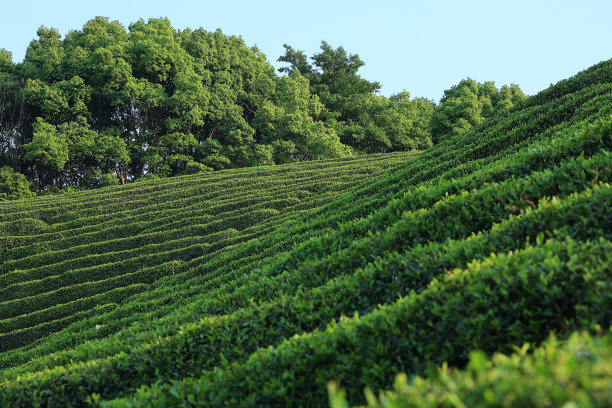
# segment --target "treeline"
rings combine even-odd
[[[378,94],[381,84],[360,78],[358,71],[365,63],[357,56],[323,42],[319,53],[309,58],[301,51],[285,44],[285,54],[278,59],[287,64],[279,74],[256,47],[247,47],[241,38],[201,29],[180,31],[173,28],[168,19],[139,20],[126,28],[117,22],[98,17],[84,24],[83,29],[69,32],[63,39],[55,29],[39,28],[37,39],[30,43],[23,62],[14,64],[10,53],[0,48],[0,199],[26,197],[40,191],[52,191],[67,187],[89,188],[138,180],[144,177],[162,177],[246,166],[348,156],[352,154],[424,149],[454,134],[461,133],[502,109],[512,107],[526,97],[516,85],[497,89],[492,82],[480,83],[467,79],[447,90],[439,105],[423,98],[412,98],[406,91],[387,98]]]

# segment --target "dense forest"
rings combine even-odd
[[[37,193],[73,188],[85,189],[140,180],[262,164],[275,164],[326,158],[336,158],[366,153],[420,150],[465,131],[501,110],[510,108],[526,98],[517,85],[496,88],[493,82],[480,83],[468,78],[447,90],[438,104],[423,98],[412,98],[407,91],[388,97],[379,94],[380,84],[363,79],[358,72],[365,63],[356,55],[322,41],[319,53],[310,57],[288,45],[279,60],[285,64],[278,73],[257,47],[248,47],[242,38],[199,29],[176,30],[167,19],[139,20],[126,28],[116,21],[98,17],[87,22],[81,30],[70,31],[63,39],[57,30],[40,27],[22,62],[14,63],[10,52],[0,48],[0,199],[28,197]]]

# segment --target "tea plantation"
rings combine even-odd
[[[396,153],[287,165],[221,171],[68,194],[0,203],[0,406],[102,406],[106,407],[239,406],[466,406],[559,406],[569,401],[582,406],[612,405],[612,186],[612,61],[606,61],[555,85],[462,134],[448,138],[421,153]]]

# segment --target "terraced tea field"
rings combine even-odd
[[[538,384],[563,400],[579,398],[602,405],[610,402],[612,365],[604,363],[610,352],[612,308],[612,62],[606,61],[548,89],[509,111],[419,154],[399,153],[263,168],[252,168],[175,178],[84,192],[0,204],[0,352],[0,405],[5,406],[320,406],[352,403],[447,406],[455,400],[487,405],[512,394],[527,404],[544,405],[526,384]],[[576,380],[567,387],[557,387],[565,361],[577,358],[577,348],[596,357],[575,367]],[[491,380],[522,365],[517,360],[548,366],[550,373],[521,371],[505,383]],[[395,390],[379,400],[377,391],[390,389],[397,373],[424,377],[399,377]],[[537,346],[547,341],[532,357],[520,349],[527,342]],[[443,363],[458,369],[436,375],[431,366]],[[556,350],[565,360],[555,360],[544,350]],[[488,384],[494,399],[477,384]],[[451,376],[457,387],[445,388]]]
[[[193,295],[208,286],[196,288],[192,266],[219,255],[220,251],[269,233],[284,223],[297,219],[306,210],[322,205],[348,188],[408,158],[411,154],[392,154],[307,164],[221,172],[126,187],[121,189],[101,190],[62,197],[44,197],[7,208],[1,215],[3,247],[0,271],[0,329],[2,333],[0,352],[26,345],[85,318],[103,315],[115,321],[115,314],[107,315],[125,300],[139,293],[168,286],[158,279],[170,275],[173,282],[190,282],[184,287]],[[157,303],[167,305],[159,309],[147,299],[146,308],[155,309],[158,316],[176,306],[177,301],[188,302],[189,296],[176,288],[168,293],[155,295]],[[130,320],[113,326],[103,325],[107,332],[134,321]],[[227,278],[219,276],[216,284]]]

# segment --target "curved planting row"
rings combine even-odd
[[[302,185],[304,191],[320,191],[322,186],[317,186],[317,182],[323,180],[332,180],[342,175],[353,177],[350,183],[398,163],[402,159],[410,156],[397,154],[384,161],[380,159],[373,164],[364,164],[362,160],[356,159],[360,165],[346,166],[342,168],[331,168],[315,177],[311,175],[307,178],[300,177],[298,171],[290,181],[277,180],[275,177],[261,176],[257,184],[248,183],[244,180],[233,182],[239,185],[231,189],[211,190],[210,186],[205,184],[196,185],[197,188],[189,188],[184,185],[178,185],[175,189],[164,189],[164,196],[156,199],[150,198],[139,202],[129,201],[119,201],[119,209],[105,203],[96,203],[96,206],[89,209],[94,215],[88,216],[82,212],[75,214],[64,209],[60,212],[68,221],[62,222],[58,220],[52,225],[48,225],[42,230],[38,228],[31,231],[37,235],[5,236],[4,243],[9,247],[29,245],[34,242],[43,240],[48,241],[49,236],[59,242],[72,235],[72,231],[80,233],[100,230],[99,224],[106,222],[105,226],[120,225],[118,217],[126,218],[129,222],[131,217],[138,216],[146,219],[166,210],[170,214],[183,211],[188,208],[197,209],[204,209],[208,206],[220,206],[226,201],[238,201],[268,191],[273,192],[275,187],[280,190]],[[18,220],[22,220],[27,216],[35,216],[35,214],[20,214]],[[33,222],[43,223],[41,220],[29,218]],[[9,254],[4,254],[3,258],[8,259]],[[16,224],[14,221],[2,224]],[[20,228],[24,225],[17,223]]]
[[[344,160],[308,162],[292,165],[268,166],[262,173],[255,168],[248,168],[181,177],[141,184],[137,183],[115,188],[105,188],[57,196],[38,197],[33,200],[12,204],[0,203],[5,208],[0,217],[0,221],[9,221],[17,217],[40,216],[45,219],[58,221],[71,218],[75,211],[81,211],[78,216],[91,211],[95,214],[112,212],[130,203],[147,205],[150,201],[161,202],[175,194],[181,197],[188,197],[198,192],[222,192],[240,185],[260,185],[266,182],[281,182],[289,180],[308,178],[334,170],[351,170],[358,171],[362,167],[368,167],[380,162],[384,167],[386,162],[405,158],[406,152],[382,155],[362,156]],[[100,208],[100,204],[111,207]]]
[[[207,406],[321,406],[327,403],[326,385],[338,381],[350,401],[364,404],[363,389],[387,389],[397,373],[426,374],[430,364],[465,365],[472,349],[504,353],[525,342],[542,342],[552,331],[563,338],[575,330],[611,326],[612,297],[609,292],[612,264],[612,156],[612,63],[608,62],[576,76],[556,89],[496,117],[334,197],[330,188],[323,199],[314,188],[303,188],[319,170],[279,181],[270,188],[287,189],[275,209],[221,195],[213,216],[227,220],[271,209],[278,213],[235,229],[223,239],[211,239],[197,228],[224,231],[196,202],[207,194],[195,185],[197,177],[185,178],[184,190],[174,202],[146,204],[147,194],[159,201],[179,179],[156,184],[129,187],[122,202],[96,212],[85,197],[104,197],[89,192],[80,198],[42,199],[40,208],[26,203],[12,212],[54,224],[73,239],[90,237],[85,246],[48,252],[49,265],[26,248],[42,248],[46,238],[62,244],[49,230],[43,237],[27,237],[5,253],[17,255],[5,266],[6,301],[0,304],[0,326],[12,331],[0,341],[5,351],[0,358],[0,405]],[[130,241],[129,233],[113,242],[97,231],[121,231],[120,224],[109,218],[113,211],[129,217],[142,234],[159,242]],[[244,171],[214,187],[236,189],[252,184],[254,194],[265,198],[265,180]],[[148,222],[145,214],[163,213],[163,223]],[[82,215],[95,223],[92,229],[73,218]],[[112,253],[127,259],[112,266]],[[345,173],[320,172],[340,180]],[[65,204],[72,210],[63,215],[58,210]],[[364,161],[364,174],[374,170]],[[43,310],[31,310],[29,304],[41,305]],[[134,272],[121,273],[121,265]]]
[[[346,390],[352,401],[363,401],[362,390],[366,385],[375,389],[383,389],[398,372],[423,373],[431,363],[465,364],[470,350],[480,349],[486,352],[511,352],[514,346],[527,342],[541,342],[553,331],[564,333],[609,321],[612,296],[608,293],[589,291],[591,285],[605,287],[612,284],[608,271],[612,268],[612,242],[605,240],[580,244],[569,239],[562,241],[550,241],[542,245],[472,263],[464,270],[458,270],[432,283],[420,293],[413,293],[384,308],[377,309],[363,317],[344,318],[337,324],[331,324],[325,331],[296,336],[273,348],[262,349],[252,354],[245,363],[219,364],[220,369],[205,371],[198,377],[139,389],[132,397],[118,400],[103,406],[289,406],[324,406],[327,402],[326,384],[336,379]],[[13,390],[7,386],[5,393],[13,394]],[[61,396],[61,389],[50,395]]]
[[[481,177],[476,180],[481,182],[485,179],[491,177],[491,173],[498,173],[502,171],[505,173],[512,168],[519,169],[526,169],[520,163],[528,163],[535,168],[541,168],[542,163],[555,164],[554,157],[563,157],[564,152],[568,152],[578,146],[581,147],[583,153],[596,150],[598,148],[607,147],[610,142],[605,136],[610,134],[605,132],[606,126],[610,126],[610,122],[603,122],[598,126],[585,126],[579,127],[578,132],[576,130],[559,135],[554,144],[549,141],[535,145],[521,155],[514,156],[513,160],[509,160],[506,166],[498,164],[487,171],[481,172]],[[535,205],[534,203],[528,204],[531,198],[537,203],[537,197],[530,196],[529,185],[533,191],[542,192],[546,192],[546,187],[536,180],[545,180],[550,185],[556,185],[560,188],[565,189],[565,193],[571,190],[571,185],[588,185],[595,180],[591,179],[583,180],[575,176],[582,173],[589,174],[589,171],[606,163],[601,161],[586,160],[582,159],[581,166],[575,166],[576,160],[570,161],[557,168],[556,172],[562,174],[561,178],[554,177],[555,172],[551,173],[535,173],[534,176],[528,177],[524,182],[519,180],[515,181],[510,180],[502,183],[499,191],[503,191],[503,185],[516,185],[516,191],[524,191],[520,197],[514,194],[514,201],[506,203],[506,208],[510,214],[516,211],[521,211],[519,207],[513,209],[507,208],[516,205],[530,208]],[[478,190],[459,197],[464,199],[454,204],[454,207],[460,209],[466,207],[463,203],[467,202],[476,203],[475,198],[480,196],[484,199],[483,208],[489,208],[490,201],[486,201],[488,197],[495,197],[499,204],[496,208],[504,208],[503,202],[499,202],[502,196],[498,193],[489,192],[487,189],[493,187],[497,188],[495,184],[490,187],[485,187],[484,190]],[[232,302],[226,297],[221,301],[226,311],[237,306],[236,301],[241,306],[240,299],[246,299],[253,298],[254,292],[247,293],[241,291],[234,294]],[[265,286],[265,292],[268,296],[272,293],[280,292],[289,293],[292,287],[304,287],[305,281],[287,282],[285,277],[283,286],[272,291],[269,285]],[[372,248],[382,253],[392,248],[381,247],[365,241],[365,244],[358,244],[353,246],[357,248]],[[387,228],[384,233],[389,237],[406,237],[405,232],[394,232]],[[334,264],[334,260],[329,260],[329,263],[319,262],[318,265],[322,266],[326,266],[326,270],[331,272],[343,269],[328,266]],[[397,231],[405,230],[410,224],[406,224],[407,219],[404,215],[397,224],[401,228]],[[397,240],[397,238],[387,238],[387,241],[401,246],[402,242]],[[555,146],[555,149],[544,150],[540,148],[545,144]],[[306,267],[310,276],[314,272],[313,268],[318,264]],[[260,294],[256,296],[262,297],[261,288],[256,285],[250,285],[251,288],[257,288]],[[399,203],[406,200],[400,200],[393,205],[395,211],[400,207]],[[467,217],[465,226],[475,227],[469,223],[470,217]],[[454,197],[448,197],[441,202],[453,201]],[[363,249],[355,253],[362,257],[364,256]],[[569,184],[565,181],[576,179],[577,183]],[[406,198],[410,197],[413,201],[420,197],[411,197],[407,195]],[[346,251],[339,254],[346,258]],[[435,211],[436,207],[435,205],[428,211]],[[562,190],[548,191],[554,193],[558,193]],[[434,213],[432,217],[437,218],[439,214]],[[578,145],[576,143],[579,139],[582,143]],[[217,306],[213,306],[211,309],[214,311]],[[208,292],[208,298],[213,293]],[[495,211],[492,206],[490,211]],[[518,160],[522,155],[522,161]],[[423,211],[415,213],[418,215]],[[537,186],[537,190],[532,189]],[[407,208],[404,203],[403,208]],[[415,236],[420,236],[417,232]],[[347,261],[343,261],[345,266]],[[324,279],[329,279],[329,275]],[[387,214],[386,219],[390,218]],[[229,305],[235,305],[230,308]],[[535,159],[539,156],[539,160]],[[320,272],[316,275],[320,276]],[[303,276],[299,274],[295,276]]]
[[[4,262],[2,266],[4,272],[0,277],[4,287],[0,292],[0,333],[4,333],[0,349],[5,350],[22,346],[38,338],[32,332],[50,334],[51,330],[38,330],[38,321],[53,317],[44,324],[58,328],[67,326],[71,316],[76,316],[91,304],[91,299],[96,299],[98,294],[110,290],[115,292],[126,285],[149,284],[164,274],[168,269],[162,265],[172,261],[173,270],[178,261],[187,261],[202,255],[210,248],[220,249],[219,245],[236,234],[236,228],[243,229],[279,215],[292,212],[292,207],[300,205],[308,207],[308,203],[293,198],[289,189],[274,192],[274,183],[270,183],[272,187],[268,190],[257,189],[248,202],[239,202],[229,207],[220,200],[218,207],[231,211],[209,214],[212,219],[209,223],[194,222],[189,211],[178,211],[173,214],[178,220],[187,220],[183,229],[167,229],[104,242],[93,238],[90,245],[80,234],[73,237],[82,245],[74,246],[64,244],[70,249],[42,252],[48,243],[24,247],[36,254]],[[373,168],[366,165],[348,175],[343,169],[329,169],[315,181],[308,179],[306,183],[295,180],[291,187],[309,188],[309,184],[321,192],[338,192],[372,174]],[[394,155],[383,162],[379,155],[375,168],[379,171],[408,155]],[[115,296],[114,300],[121,301],[129,296]],[[18,247],[7,252],[13,256]],[[102,236],[109,233],[108,229],[101,231]],[[124,222],[124,227],[129,230],[130,224]],[[348,161],[342,161],[343,167],[347,167]],[[35,315],[34,319],[25,318]]]
[[[445,244],[431,243],[426,246],[418,246],[403,254],[395,253],[380,261],[368,265],[354,274],[338,280],[330,280],[325,284],[310,291],[280,297],[276,300],[244,308],[220,318],[205,319],[184,328],[177,335],[161,337],[162,333],[150,338],[150,343],[137,347],[133,346],[129,355],[123,353],[101,360],[99,354],[95,363],[76,362],[97,353],[90,345],[86,354],[66,353],[64,363],[70,366],[59,366],[39,378],[45,378],[44,387],[60,386],[68,388],[85,387],[91,392],[101,393],[107,397],[118,391],[134,390],[146,377],[150,383],[160,379],[181,378],[196,374],[205,367],[212,368],[221,362],[221,357],[235,361],[243,360],[264,345],[278,343],[292,335],[325,327],[322,323],[356,311],[362,314],[370,313],[376,305],[389,303],[398,297],[415,290],[420,293],[432,280],[444,277],[448,270],[465,267],[475,258],[484,259],[491,253],[505,250],[509,248],[523,249],[528,241],[544,240],[547,236],[561,240],[569,236],[582,240],[597,239],[597,230],[612,231],[612,216],[601,204],[612,205],[612,188],[607,184],[563,200],[545,204],[533,211],[529,211],[495,226],[488,232]],[[567,225],[567,221],[583,219],[590,216],[588,224],[577,222],[559,233],[551,232]],[[78,377],[70,377],[65,374],[74,371],[84,373]],[[99,380],[102,373],[108,377],[103,381]],[[530,229],[530,225],[537,225],[537,229]]]

